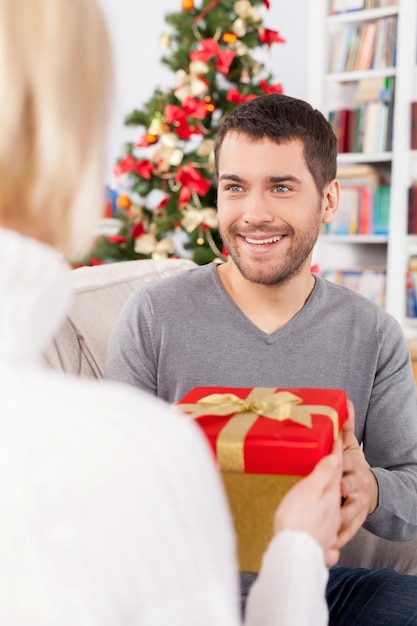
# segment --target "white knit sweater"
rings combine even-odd
[[[225,498],[210,451],[197,428],[156,399],[121,385],[72,378],[43,369],[39,358],[62,321],[70,302],[70,284],[67,267],[49,246],[0,229],[0,614],[0,623],[15,626],[235,626],[239,623],[238,592],[234,539]],[[327,576],[320,547],[308,535],[286,531],[272,540],[261,573],[249,599],[246,625],[317,626],[328,623],[324,594]]]

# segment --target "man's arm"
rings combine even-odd
[[[366,520],[368,516],[374,512],[377,507],[379,491],[377,481],[366,460],[363,451],[355,437],[354,428],[354,411],[353,404],[348,400],[348,418],[343,427],[343,470],[342,493],[344,500],[342,511],[342,524],[339,536],[339,547],[343,547],[356,533]]]
[[[113,380],[126,383],[149,392],[153,395],[157,395],[157,360],[151,311],[146,293],[141,288],[129,298],[122,310],[111,334],[107,348],[104,377]]]
[[[373,476],[368,475],[371,482],[378,483],[378,503],[373,513],[371,505],[364,527],[371,532],[386,539],[399,540],[409,540],[417,536],[417,396],[407,343],[397,322],[391,318],[387,318],[381,341],[381,345],[374,383],[369,403],[362,443],[364,455]]]

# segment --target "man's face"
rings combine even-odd
[[[232,132],[225,136],[220,152],[218,167],[218,217],[221,236],[231,258],[243,276],[249,281],[266,285],[283,284],[304,268],[310,269],[311,253],[318,236],[322,222],[323,204],[305,161],[301,141],[295,140],[279,145],[265,138],[255,143],[245,135]]]

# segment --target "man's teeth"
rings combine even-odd
[[[247,237],[245,237],[245,239],[248,243],[258,245],[266,244],[275,243],[282,239],[282,236],[276,236],[269,238],[260,240]]]

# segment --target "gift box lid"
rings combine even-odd
[[[195,420],[208,439],[222,471],[230,471],[267,474],[307,475],[320,459],[331,451],[333,443],[347,418],[347,396],[344,390],[317,388],[248,388],[214,387],[193,388],[176,406]]]

